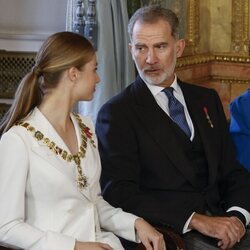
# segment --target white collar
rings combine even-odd
[[[164,88],[164,87],[159,86],[147,83],[146,81],[145,83],[154,97],[160,93]],[[181,92],[180,86],[178,85],[177,81],[177,77],[175,74],[174,80],[171,84],[170,87],[174,88],[175,91],[179,93]]]

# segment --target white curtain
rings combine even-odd
[[[78,108],[78,112],[85,115],[91,116],[92,120],[95,122],[97,114],[101,106],[109,99],[113,96],[118,93],[134,80],[135,76],[135,69],[128,47],[128,43],[129,41],[127,31],[128,18],[127,7],[127,0],[96,0],[97,39],[97,49],[98,69],[98,73],[101,79],[101,80],[96,89],[94,99],[90,102],[80,102]],[[66,23],[67,30],[72,30],[72,25],[75,8],[74,2],[78,0],[68,0],[67,22]],[[87,1],[85,1],[85,11],[87,8]]]

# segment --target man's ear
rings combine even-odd
[[[130,43],[129,42],[128,47],[131,54],[132,54],[132,44]]]
[[[129,43],[128,47],[133,60],[134,62],[135,60],[134,55],[132,49],[133,51],[132,45],[133,44]]]
[[[75,82],[77,78],[78,74],[78,69],[76,67],[72,67],[68,69],[68,76],[71,81]]]
[[[176,53],[177,59],[179,56],[180,58],[183,53],[185,46],[185,41],[184,39],[180,39],[176,41]]]

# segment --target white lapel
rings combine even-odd
[[[77,187],[76,179],[77,175],[77,169],[74,161],[68,162],[60,157],[62,156],[57,155],[51,150],[41,141],[39,141],[34,138],[35,142],[32,147],[32,151],[34,152],[47,161],[51,166],[55,168],[69,178],[72,183]],[[28,123],[33,126],[37,130],[43,133],[45,137],[49,138],[51,142],[52,140],[59,147],[69,152],[70,152],[67,146],[57,132],[44,115],[40,112],[38,108],[35,108],[34,110],[27,120]],[[73,115],[70,116],[73,122],[77,136],[78,148],[81,143],[81,134],[80,129],[78,123]],[[89,186],[82,191],[77,188],[79,192],[81,192],[86,198],[90,200],[90,195]],[[81,166],[83,167],[84,159],[81,159]],[[83,170],[83,171],[87,176],[87,172],[86,174],[83,168]],[[87,146],[90,147],[90,145]]]
[[[81,117],[83,123],[89,128],[90,128],[91,132],[93,135],[92,140],[94,140],[95,148],[90,142],[88,138],[88,140],[86,152],[85,156],[81,161],[81,165],[83,173],[87,176],[88,180],[89,188],[89,195],[91,194],[90,190],[92,190],[94,185],[99,185],[100,173],[101,166],[98,149],[97,146],[97,139],[94,133],[94,127],[91,120],[90,119],[85,117]],[[81,129],[78,124],[77,120],[73,114],[71,114],[71,118],[73,122],[75,129],[77,137],[78,143],[78,145],[80,145],[82,141],[81,136]],[[91,200],[97,199],[92,195],[91,196]],[[82,190],[85,191],[87,190]]]

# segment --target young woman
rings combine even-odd
[[[80,35],[69,32],[60,32],[49,37],[42,46],[36,57],[36,63],[31,72],[27,74],[21,82],[17,90],[14,102],[2,123],[0,129],[2,135],[0,145],[0,244],[12,247],[34,250],[71,250],[112,249],[119,250],[123,248],[118,239],[113,233],[121,237],[134,241],[141,240],[147,249],[164,249],[165,245],[162,235],[142,219],[113,207],[104,201],[100,193],[99,179],[101,169],[94,127],[91,121],[87,118],[71,112],[75,104],[81,100],[92,100],[96,85],[99,81],[95,52],[90,42]]]

